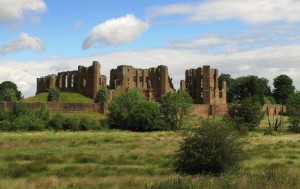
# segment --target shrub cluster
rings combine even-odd
[[[217,175],[227,170],[237,166],[242,159],[243,155],[242,144],[239,139],[235,132],[232,130],[232,126],[224,122],[218,122],[204,121],[200,127],[196,128],[192,134],[185,138],[181,145],[179,150],[175,153],[173,161],[173,166],[176,172],[183,174],[210,174]]]
[[[84,117],[80,118],[73,118],[65,117],[60,114],[51,115],[50,112],[46,106],[42,106],[39,110],[31,111],[26,104],[22,102],[17,102],[14,108],[11,112],[6,112],[0,108],[0,130],[5,131],[40,131],[48,129],[49,130],[53,130],[57,131],[60,130],[79,131],[92,130],[96,130],[100,129],[100,124],[93,120],[90,120]]]
[[[289,117],[289,121],[290,125],[289,130],[296,133],[300,133],[300,92],[296,92],[295,94],[289,96],[286,103],[287,110],[287,114]]]

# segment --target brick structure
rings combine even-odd
[[[160,65],[156,68],[142,69],[137,69],[131,66],[122,65],[117,67],[117,69],[112,69],[110,72],[110,84],[109,86],[111,90],[110,91],[109,99],[112,99],[112,96],[121,94],[129,90],[135,89],[139,90],[141,95],[143,95],[146,99],[150,100],[159,101],[161,100],[161,96],[164,95],[172,90],[169,84],[168,74],[168,70],[167,66]]]
[[[106,76],[100,74],[100,64],[98,61],[94,61],[91,67],[78,66],[78,70],[73,71],[59,72],[58,75],[50,75],[43,77],[37,79],[37,90],[36,95],[43,92],[47,92],[47,89],[51,88],[56,87],[60,89],[60,91],[71,92],[77,92],[82,94],[91,98],[95,98],[98,89],[102,86],[106,86]]]
[[[186,70],[185,76],[185,80],[182,80],[180,84],[181,89],[187,89],[192,97],[195,104],[226,104],[226,82],[224,81],[221,89],[219,89],[218,82],[218,70],[216,69],[210,69],[210,66],[203,66],[203,68],[192,69]]]

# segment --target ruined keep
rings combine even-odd
[[[144,96],[148,100],[160,101],[162,95],[164,95],[172,90],[169,84],[168,70],[167,66],[160,65],[156,68],[142,69],[137,69],[131,66],[122,65],[117,67],[117,69],[112,69],[110,72],[110,86],[109,84],[110,90],[109,99],[112,99],[112,96],[121,94],[129,90],[135,89],[139,90],[140,94]]]
[[[78,70],[73,71],[59,72],[58,75],[50,75],[43,77],[37,78],[37,90],[36,95],[43,92],[47,92],[48,89],[56,87],[60,89],[60,91],[69,92],[77,92],[94,99],[99,88],[106,85],[106,76],[100,74],[100,64],[98,61],[94,61],[91,67],[78,66]]]
[[[186,70],[185,75],[185,80],[180,81],[180,85],[181,89],[187,89],[190,94],[195,104],[226,104],[226,84],[225,80],[222,84],[222,88],[220,89],[219,90],[218,81],[218,70],[216,69],[210,69],[210,66],[203,66],[203,68],[192,69]]]

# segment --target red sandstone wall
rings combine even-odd
[[[213,115],[213,111],[215,114],[216,115],[224,115],[226,114],[228,110],[228,106],[225,104],[216,105],[198,104],[193,104],[191,112],[192,115],[197,115],[202,116],[209,115]]]
[[[103,113],[101,114],[107,113],[107,107],[102,104],[98,103],[62,103],[50,102],[48,103],[37,102],[33,103],[26,103],[29,107],[32,110],[36,110],[40,108],[45,104],[47,105],[50,111],[57,112],[92,112]],[[5,111],[11,111],[15,105],[15,103],[13,102],[0,102],[0,107],[3,107]]]

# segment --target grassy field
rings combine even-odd
[[[61,102],[72,103],[93,103],[94,101],[93,99],[86,97],[81,94],[77,93],[61,92],[60,93],[60,97],[59,101]],[[30,97],[24,100],[26,102],[47,102],[48,93],[41,93],[35,96]]]
[[[210,176],[181,176],[173,172],[170,165],[170,160],[173,152],[178,148],[181,137],[180,132],[148,132],[142,133],[111,130],[80,132],[36,132],[0,133],[0,188],[154,188],[255,188],[300,188],[300,135],[292,134],[285,132],[276,133],[276,136],[263,136],[263,129],[259,129],[243,139],[245,144],[246,158],[242,163],[240,169],[216,177]],[[196,125],[198,118],[195,118],[191,121]]]

